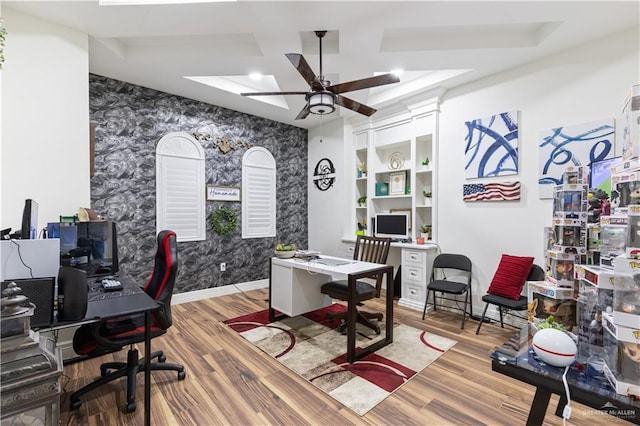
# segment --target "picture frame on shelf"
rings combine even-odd
[[[389,173],[389,195],[404,195],[406,190],[406,171],[398,171]]]

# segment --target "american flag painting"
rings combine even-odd
[[[502,183],[485,183],[463,184],[463,200],[468,202],[483,201],[505,201],[520,200],[520,182],[504,182]]]

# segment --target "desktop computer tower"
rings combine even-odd
[[[71,320],[71,321],[83,319],[86,315],[88,299],[88,288],[86,272],[73,267],[61,266],[59,271],[58,280],[58,319],[64,321]]]
[[[10,282],[14,282],[21,290],[20,294],[24,295],[29,299],[26,303],[31,303],[35,305],[34,313],[30,321],[31,328],[42,328],[51,326],[54,319],[54,303],[55,281],[55,277],[43,278],[21,279],[2,281],[0,285],[3,292]]]

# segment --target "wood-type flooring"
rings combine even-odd
[[[511,328],[500,329],[499,324],[484,324],[479,335],[474,334],[478,322],[469,320],[464,330],[460,330],[460,314],[440,311],[430,313],[423,322],[420,312],[395,305],[394,317],[399,322],[453,339],[458,342],[454,347],[364,416],[360,417],[253,346],[220,321],[267,308],[268,289],[261,289],[172,306],[173,325],[166,334],[152,341],[152,350],[164,350],[168,362],[184,364],[187,372],[185,381],[178,381],[175,372],[152,371],[151,402],[151,424],[156,425],[393,425],[525,425],[535,388],[491,371],[490,354],[493,348],[505,342],[515,331]],[[122,379],[84,396],[79,410],[69,411],[69,393],[99,376],[99,364],[112,360],[126,361],[126,349],[117,353],[65,366],[62,381],[64,394],[61,399],[61,425],[143,425],[144,402],[143,395],[144,374],[138,374],[137,410],[130,414],[122,413],[126,397],[126,383]],[[573,402],[573,410],[569,425],[603,425],[630,424]],[[545,417],[545,425],[562,425],[562,419],[553,415],[559,397],[553,396]],[[384,299],[366,301],[366,309],[370,311],[384,311]]]

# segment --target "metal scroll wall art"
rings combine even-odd
[[[213,139],[210,134],[206,133],[193,133],[194,138],[195,138],[199,141],[208,141],[213,140],[213,146],[217,147],[223,154],[226,154],[233,150],[240,149],[248,149],[252,147],[252,145],[245,141],[238,141],[230,139],[225,136],[219,138]]]
[[[314,171],[314,178],[313,176],[314,186],[321,191],[325,191],[332,187],[335,181],[335,173],[336,171],[334,165],[331,160],[327,158],[322,158],[316,165]]]

